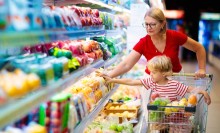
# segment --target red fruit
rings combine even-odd
[[[25,46],[23,49],[24,52],[26,53],[30,53],[31,51],[31,47],[29,46]]]
[[[100,58],[103,56],[103,52],[99,49],[98,50],[94,50],[94,51],[98,60]]]
[[[61,41],[60,40],[57,44],[58,48],[62,49],[64,47],[65,43]]]
[[[81,11],[80,13],[79,9],[75,8],[73,10],[80,18],[81,15]]]
[[[98,24],[98,25],[102,25],[103,23],[102,19],[101,18],[97,18]]]
[[[99,49],[99,45],[98,42],[92,40],[87,42],[91,44],[89,45],[91,45],[93,50],[98,50]]]
[[[60,112],[56,111],[52,111],[52,117],[55,118],[60,118],[61,115]]]
[[[86,54],[88,57],[93,59],[97,59],[95,52],[89,52],[91,53],[86,53]]]
[[[84,17],[80,17],[80,19],[82,26],[86,26],[86,21]]]
[[[44,49],[47,51],[52,48],[54,47],[52,43],[47,43],[43,45]]]
[[[80,64],[80,66],[84,66],[84,65],[88,64],[88,56],[85,54],[81,54],[83,55],[77,55],[76,57]]]
[[[98,18],[99,16],[99,10],[97,9],[93,9],[92,12],[94,16]]]
[[[71,51],[73,55],[82,55],[84,52],[82,45],[83,44],[77,43],[71,43],[69,46],[69,50]]]
[[[69,45],[65,44],[62,49],[69,50]]]
[[[159,98],[159,94],[156,92],[152,92],[151,96],[151,100],[155,100],[158,96]]]
[[[83,45],[83,50],[87,53],[92,52],[93,51],[93,47],[92,47],[91,43],[87,42],[85,42],[81,45]]]
[[[89,26],[93,25],[92,19],[89,17],[85,18],[87,19],[88,25]]]
[[[53,133],[60,133],[60,128],[56,127],[58,128],[53,127]]]
[[[86,17],[88,16],[88,12],[86,8],[81,8],[82,14],[85,18]]]
[[[42,53],[43,52],[42,45],[40,44],[38,45],[36,45],[35,48],[35,52],[39,52]]]
[[[90,15],[94,14],[92,12],[92,9],[91,8],[87,8],[88,14],[89,17],[93,17]]]
[[[61,124],[61,120],[59,119],[53,118],[51,121],[53,126],[60,126]]]
[[[47,117],[45,119],[45,124],[48,125],[50,124],[50,119],[51,118]]]

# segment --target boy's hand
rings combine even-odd
[[[205,101],[209,106],[211,103],[211,99],[209,95],[207,94],[209,93],[205,93],[204,96]]]
[[[107,84],[111,83],[112,80],[113,79],[108,76],[101,76],[105,79],[106,83]]]

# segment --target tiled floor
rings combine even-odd
[[[220,70],[209,64],[207,64],[207,73],[213,74],[214,76],[213,80],[213,84],[212,88],[211,93],[210,92],[212,102],[210,106],[209,104],[208,115],[208,117],[206,133],[220,133],[220,79]],[[197,68],[197,63],[195,62],[183,62],[182,64],[185,72],[195,72],[195,71]]]

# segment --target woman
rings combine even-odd
[[[146,29],[148,34],[144,37],[140,39],[138,43],[134,46],[133,50],[130,53],[115,69],[108,73],[108,76],[113,78],[114,77],[118,76],[127,72],[135,65],[142,55],[148,60],[149,60],[155,56],[160,55],[164,55],[168,56],[171,60],[173,67],[173,72],[179,73],[182,69],[178,55],[179,55],[179,47],[182,46],[196,53],[197,58],[198,62],[199,68],[197,72],[195,72],[195,77],[197,78],[201,78],[205,77],[206,71],[206,55],[204,47],[199,43],[191,38],[182,33],[172,30],[168,30],[166,27],[166,19],[162,11],[158,8],[152,8],[146,12],[144,19],[146,21],[142,24]],[[149,74],[150,73],[148,69],[146,68],[145,72]]]

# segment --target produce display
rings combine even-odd
[[[109,102],[103,109],[99,114],[99,115],[84,131],[84,133],[97,132],[113,132],[111,133],[121,132],[132,133],[135,123],[132,123],[132,120],[137,120],[137,117],[140,105],[140,94],[137,87],[122,85],[120,85],[117,90],[113,95],[119,96],[119,94],[122,96],[118,97],[119,99],[122,98],[123,94],[121,94],[121,91],[124,91],[126,95],[125,96],[130,99],[128,100],[126,100],[122,103],[121,101],[120,103],[116,102],[111,102],[111,99]]]
[[[19,69],[15,69],[14,71],[10,72],[6,70],[4,70],[0,71],[0,105],[6,102],[7,100],[15,98],[19,98],[25,95],[30,92],[39,88],[41,84],[41,80],[40,79],[35,73],[31,73],[27,74],[23,72],[23,71]],[[14,82],[11,82],[12,81]]]
[[[91,63],[99,63],[107,60],[118,54],[122,51],[122,46],[126,41],[122,39],[122,35],[115,37],[102,36],[102,41],[97,41],[95,37],[88,39],[85,36],[89,37],[94,34],[103,35],[105,30],[113,30],[117,25],[115,19],[115,15],[87,7],[81,7],[73,5],[65,6],[54,6],[43,4],[42,0],[37,1],[29,0],[18,1],[9,0],[7,1],[3,0],[0,6],[2,10],[0,21],[0,28],[4,41],[3,57],[0,57],[0,108],[8,107],[8,101],[21,101],[31,99],[22,103],[21,104],[22,109],[17,109],[17,105],[15,111],[18,111],[13,121],[13,116],[5,121],[1,119],[2,127],[0,132],[9,133],[61,133],[73,132],[75,129],[94,108],[96,108],[100,101],[114,86],[106,86],[103,77],[97,77],[94,73],[88,76],[80,73],[84,78],[79,81],[75,84],[67,88],[61,88],[60,86],[64,87],[67,80],[69,81],[72,73],[80,68],[79,72],[86,70]],[[118,99],[117,102],[120,102],[120,110],[112,109],[117,113],[112,118],[117,116],[118,122],[113,120],[110,128],[112,131],[123,132],[133,132],[133,126],[128,120],[136,119],[140,105],[136,103],[132,106],[131,101],[139,100],[140,96],[137,91],[126,91],[126,96]],[[107,112],[103,111],[103,118],[107,116],[110,109],[105,108]],[[63,89],[63,91],[55,95],[51,99],[51,95]],[[71,37],[79,39],[70,41]],[[13,47],[12,51],[7,49]],[[33,106],[38,106],[32,110]],[[74,77],[73,80],[79,79]],[[114,101],[118,97],[115,96]],[[57,84],[60,88],[58,90]],[[127,121],[123,120],[125,117]],[[41,103],[43,101],[47,102]]]

